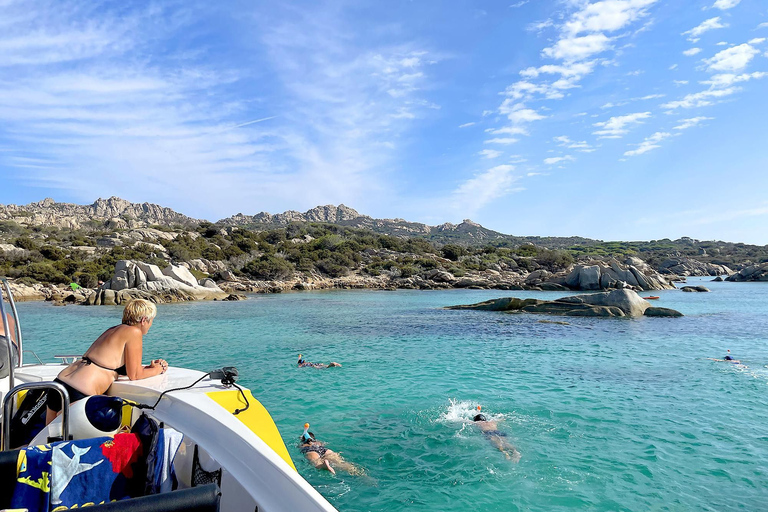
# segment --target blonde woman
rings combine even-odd
[[[59,373],[55,381],[67,389],[72,403],[89,396],[104,394],[120,374],[126,376],[131,380],[139,380],[159,375],[167,371],[168,365],[164,359],[153,360],[149,366],[142,366],[143,347],[142,338],[150,329],[157,312],[155,304],[142,298],[128,302],[123,313],[122,324],[109,328],[93,343],[80,360],[73,363]],[[54,391],[48,393],[46,424],[52,421],[60,411],[62,406],[60,395]]]

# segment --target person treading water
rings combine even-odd
[[[488,420],[486,416],[480,412],[482,407],[478,405],[477,408],[478,413],[474,416],[473,420],[480,429],[484,437],[495,447],[504,454],[507,459],[516,463],[520,461],[521,455],[513,445],[507,439],[508,433],[498,430],[498,426],[497,421]]]

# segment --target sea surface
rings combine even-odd
[[[595,319],[447,310],[442,306],[471,303],[503,296],[557,298],[564,293],[481,290],[413,291],[334,291],[255,295],[242,302],[205,302],[163,305],[144,343],[145,361],[162,356],[172,364],[206,371],[224,365],[238,366],[241,380],[272,413],[300,473],[341,511],[691,511],[768,510],[768,283],[710,283],[708,279],[689,279],[689,283],[709,286],[711,293],[656,292],[658,305],[683,311],[684,318]],[[103,330],[120,321],[120,307],[54,307],[44,303],[19,304],[26,345],[46,361],[59,353],[82,353]],[[306,421],[326,445],[366,469],[363,477],[317,471],[300,456],[296,443]],[[470,419],[479,404],[523,455],[518,465],[507,460],[479,432]],[[310,361],[343,363],[343,367],[323,370],[296,368],[298,353]],[[724,356],[728,348],[743,365],[711,361]]]

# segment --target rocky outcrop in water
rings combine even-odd
[[[703,286],[683,286],[680,291],[687,292],[709,292],[711,291],[707,288]]]
[[[142,298],[156,302],[173,302],[195,300],[210,300],[226,298],[229,294],[220,289],[212,279],[205,278],[198,281],[188,268],[180,265],[169,265],[161,270],[158,266],[137,261],[129,260],[121,260],[116,263],[114,276],[106,282],[85,303],[89,305],[111,305],[120,304],[134,298]]]
[[[768,262],[755,265],[751,265],[727,277],[726,281],[740,282],[749,281],[768,281]]]
[[[641,298],[635,291],[623,289],[613,291],[565,297],[551,301],[546,301],[535,299],[521,299],[512,297],[489,300],[477,304],[450,306],[445,309],[500,311],[548,314],[570,316],[608,317],[637,317],[645,315],[650,316],[666,316],[670,317],[683,316],[679,312],[666,308],[655,308],[647,301]]]

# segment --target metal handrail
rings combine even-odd
[[[33,355],[41,365],[45,364],[42,360],[34,351],[30,349],[27,349],[22,352],[27,353],[29,353]]]
[[[16,342],[19,358],[17,367],[21,367],[23,364],[23,343],[21,330],[20,326],[19,317],[14,299],[7,278],[3,277],[1,280],[7,292],[9,302],[14,318],[16,333]]]
[[[64,386],[55,382],[35,382],[29,383],[21,384],[13,388],[5,397],[3,403],[2,436],[2,440],[0,444],[0,450],[5,451],[10,450],[10,428],[13,411],[13,399],[15,395],[24,390],[43,389],[52,389],[56,391],[60,394],[62,403],[62,436],[63,440],[69,440],[69,428],[70,398],[68,393]]]
[[[13,388],[15,383],[14,380],[14,371],[15,365],[12,347],[13,341],[10,335],[10,330],[8,324],[8,320],[5,313],[4,300],[2,290],[0,290],[0,319],[2,319],[4,329],[5,341],[5,350],[7,350],[8,359],[9,381],[9,389]],[[4,278],[3,281],[5,283]]]

